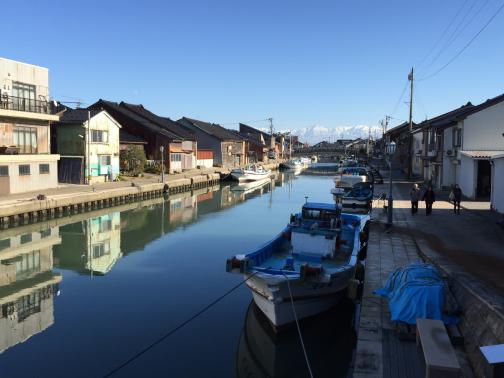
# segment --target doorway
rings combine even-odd
[[[478,199],[490,198],[491,190],[491,166],[489,160],[478,160],[477,167],[477,184],[476,195]]]

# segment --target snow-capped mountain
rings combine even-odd
[[[292,130],[292,134],[299,137],[300,142],[305,142],[312,145],[322,141],[329,141],[334,142],[338,139],[346,139],[367,138],[370,129],[372,140],[381,137],[382,129],[377,126],[358,125],[352,126],[339,126],[331,128],[319,125],[313,125],[313,126]]]

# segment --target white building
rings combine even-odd
[[[504,214],[504,153],[499,155],[495,155],[491,160],[492,170],[491,183],[492,181],[491,200],[491,209]]]
[[[90,184],[112,180],[119,174],[120,167],[119,160],[120,147],[119,132],[121,126],[106,110],[68,109],[61,114],[60,122],[53,124],[52,131],[56,136],[56,145],[52,147],[61,155],[59,178],[60,182],[80,184],[86,182]]]
[[[57,163],[60,155],[51,154],[50,140],[50,128],[49,123],[60,120],[58,116],[51,114],[51,105],[49,99],[49,69],[3,58],[0,58],[0,195],[47,189],[57,187]]]

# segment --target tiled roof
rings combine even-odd
[[[228,130],[217,124],[210,123],[189,118],[185,117],[181,119],[188,122],[197,128],[208,134],[213,136],[221,140],[230,140],[239,141],[244,139],[242,137]]]
[[[194,135],[186,129],[169,118],[165,117],[161,117],[151,112],[142,105],[138,105],[122,102],[118,105],[125,108],[150,121],[165,129],[174,134],[178,135],[181,139],[188,140],[195,140]]]
[[[81,124],[85,123],[88,119],[88,109],[81,109],[83,108],[76,109],[72,109],[67,107],[60,117],[59,123],[64,124]],[[94,117],[94,116],[102,111],[98,109],[90,110],[90,117]]]
[[[124,117],[137,124],[144,127],[152,132],[163,135],[173,140],[180,140],[181,137],[163,128],[143,117],[122,106],[117,103],[101,99],[94,104],[89,107],[93,109],[102,108],[108,111],[114,118],[114,113],[118,113],[122,117]]]

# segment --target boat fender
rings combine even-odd
[[[238,270],[240,273],[244,273],[246,269],[248,266],[248,258],[243,259],[239,259],[235,257],[226,260],[226,271],[229,272],[234,272]]]
[[[290,231],[286,231],[282,233],[282,237],[288,240],[289,242],[291,239],[291,233]]]
[[[364,281],[364,277],[365,271],[364,265],[363,265],[359,263],[357,264],[356,265],[355,275],[354,277],[360,282]]]
[[[360,282],[358,280],[354,279],[350,279],[348,283],[347,290],[347,295],[350,299],[355,301],[356,300],[358,299],[359,287]]]
[[[315,277],[319,275],[322,271],[322,267],[313,267],[308,265],[308,263],[302,263],[300,267],[300,276],[301,280],[304,280],[310,277]]]
[[[360,241],[361,245],[367,242],[367,233],[365,231],[361,231],[359,235],[360,239]]]

